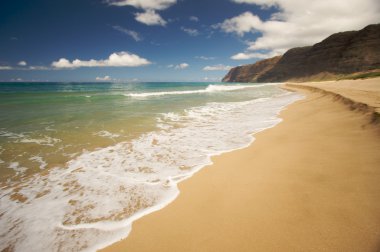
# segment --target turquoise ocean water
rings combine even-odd
[[[7,248],[16,251],[92,251],[110,244],[129,234],[133,221],[170,203],[178,194],[177,183],[191,175],[211,162],[211,157],[229,151],[245,147],[255,139],[251,135],[281,122],[277,115],[285,106],[301,98],[299,95],[280,89],[278,84],[266,84],[180,83],[0,83],[0,251]]]

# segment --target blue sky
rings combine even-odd
[[[280,54],[292,47],[312,44],[337,31],[360,29],[368,24],[376,22],[379,16],[379,4],[373,0],[355,0],[305,1],[298,3],[292,0],[104,0],[1,0],[0,8],[0,81],[22,80],[27,81],[118,81],[209,81],[218,80],[223,77],[231,66],[252,63],[260,59]],[[322,14],[325,21],[319,20]],[[346,16],[351,15],[350,21]]]

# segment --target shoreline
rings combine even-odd
[[[306,93],[307,98],[292,104],[279,114],[283,121],[275,127],[255,134],[256,141],[246,148],[222,154],[213,158],[213,163],[179,184],[180,196],[169,205],[134,222],[131,234],[125,239],[100,251],[211,251],[215,250],[228,251],[234,249],[239,251],[308,250],[346,250],[354,247],[370,251],[375,250],[379,243],[380,225],[379,203],[375,200],[380,193],[380,186],[372,183],[380,180],[380,172],[375,169],[380,163],[380,158],[376,154],[380,149],[378,129],[368,122],[364,122],[366,115],[351,112],[343,103],[335,104],[333,99],[326,94],[300,90]],[[367,174],[348,183],[347,171],[345,167],[349,167],[349,173],[356,175],[362,172],[351,163],[360,164],[369,164],[365,168]],[[364,157],[351,156],[361,148],[365,148]],[[322,162],[332,170],[326,171],[314,163]],[[364,210],[358,211],[354,206],[359,203],[364,204]],[[359,146],[344,146],[357,142]],[[329,188],[335,190],[330,191],[322,186],[324,183]],[[338,155],[338,159],[334,158],[330,151]],[[355,224],[356,233],[349,225]],[[335,147],[326,153],[330,146]],[[330,128],[339,125],[339,129]],[[304,169],[310,165],[313,169]],[[335,204],[342,201],[342,206]],[[321,208],[319,213],[315,208]]]
[[[185,176],[181,176],[181,179],[175,181],[178,192],[174,195],[163,202],[154,206],[144,210],[128,218],[128,229],[127,235],[121,238],[123,240],[127,239],[132,231],[132,225],[138,220],[146,216],[161,210],[165,208],[177,199],[177,197],[182,193],[179,189],[179,184],[193,177],[197,173],[203,169],[209,166],[213,165],[214,158],[224,155],[228,153],[241,150],[247,148],[254,143],[255,139],[255,135],[259,133],[277,126],[283,120],[279,117],[281,112],[286,109],[287,105],[284,105],[280,110],[276,112],[275,117],[277,122],[267,127],[254,130],[254,133],[249,133],[250,141],[241,146],[230,149],[228,149],[215,153],[208,155],[208,159],[207,163],[201,164],[197,166],[198,168],[193,171],[189,174]],[[112,242],[111,240],[99,245],[95,247],[96,251],[101,251],[116,243],[120,242],[120,237],[119,240]],[[290,105],[291,104],[304,98],[301,94],[296,100],[291,101]],[[262,84],[266,86],[273,85],[279,86],[284,83],[273,83],[271,84]],[[294,90],[289,92],[294,93]],[[285,88],[281,88],[287,91]]]

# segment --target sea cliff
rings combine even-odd
[[[224,82],[273,82],[321,80],[336,79],[356,73],[380,71],[380,24],[374,24],[368,26],[361,30],[336,33],[323,40],[315,45],[290,49],[284,55],[259,61],[253,64],[245,65],[232,68],[229,72],[223,79]]]

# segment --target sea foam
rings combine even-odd
[[[269,84],[265,84],[243,85],[209,85],[204,89],[189,90],[175,91],[152,92],[136,93],[131,93],[125,94],[125,96],[136,97],[147,97],[153,96],[174,95],[181,95],[196,94],[209,93],[221,91],[231,91],[244,89],[251,88],[259,88],[265,86],[279,85],[281,83],[271,83]]]

